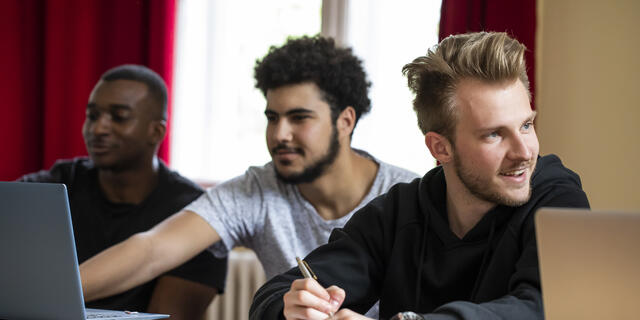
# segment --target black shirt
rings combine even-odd
[[[335,285],[346,290],[346,297],[342,306],[361,313],[369,309],[376,300],[380,299],[380,318],[386,319],[399,312],[408,311],[424,314],[425,319],[543,319],[534,219],[535,213],[539,207],[590,207],[586,195],[582,189],[578,175],[563,166],[559,158],[550,155],[539,158],[532,180],[532,195],[528,202],[518,207],[497,206],[491,210],[460,240],[450,231],[445,206],[446,181],[441,167],[434,168],[422,178],[409,183],[399,183],[355,213],[343,228],[334,229],[328,243],[312,251],[305,259],[324,287]],[[284,305],[282,297],[289,289],[292,282],[301,277],[300,271],[295,268],[273,278],[255,293],[249,319],[281,319]]]
[[[88,158],[77,158],[73,160],[62,160],[55,163],[49,171],[45,170],[23,176],[19,180],[29,182],[63,183],[67,186],[78,259],[80,263],[139,232],[147,231],[171,215],[179,211],[202,194],[202,189],[177,173],[170,170],[160,162],[158,185],[141,204],[124,204],[112,203],[107,200],[100,189],[97,177],[97,170]],[[204,251],[191,260],[166,274],[200,283],[217,289],[221,293],[225,283],[227,260],[215,258],[209,251]],[[158,278],[120,294],[87,303],[87,307],[105,309],[146,310]]]

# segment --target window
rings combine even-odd
[[[383,161],[411,170],[422,175],[435,166],[435,162],[425,145],[423,135],[417,125],[417,120],[412,104],[413,97],[407,86],[407,81],[401,71],[403,66],[419,56],[425,55],[428,49],[438,43],[438,30],[441,2],[432,0],[400,0],[396,1],[376,0],[367,1],[350,1],[348,6],[346,40],[353,48],[356,54],[364,60],[366,71],[372,83],[370,98],[372,102],[371,112],[360,120],[353,136],[352,146],[366,150]]]
[[[264,115],[265,100],[260,91],[254,88],[253,69],[256,60],[265,55],[271,45],[281,45],[288,36],[315,35],[321,31],[322,0],[272,0],[268,1],[252,0],[180,0],[179,4],[173,103],[171,160],[173,168],[190,178],[200,180],[222,181],[241,174],[251,165],[262,165],[270,160],[265,141],[266,121]],[[418,56],[425,54],[428,48],[437,43],[437,29],[440,2],[415,0],[391,1],[356,1],[338,0],[348,4],[342,8],[346,23],[342,26],[346,44],[352,46],[356,54],[364,60],[366,70],[373,85],[370,93],[372,112],[360,120],[354,134],[353,146],[367,151],[384,161],[422,173],[431,168],[435,163],[424,146],[423,137],[417,126],[411,103],[412,98],[401,72],[402,66]]]

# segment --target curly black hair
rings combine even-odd
[[[341,111],[351,105],[356,111],[356,124],[360,116],[370,111],[371,102],[368,96],[368,90],[371,84],[367,79],[361,60],[353,54],[351,48],[340,48],[336,47],[333,39],[318,35],[313,37],[304,36],[297,38],[289,37],[286,43],[280,47],[272,46],[263,58],[256,60],[254,75],[256,82],[255,86],[266,96],[267,90],[277,88],[285,85],[296,84],[309,81],[314,83],[323,91],[325,100],[331,107],[332,118],[334,122]]]

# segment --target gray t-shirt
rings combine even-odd
[[[335,220],[324,220],[307,200],[303,198],[295,185],[284,183],[277,178],[272,161],[261,167],[250,167],[244,174],[210,189],[189,205],[185,209],[196,213],[205,219],[217,232],[222,240],[208,249],[220,258],[226,256],[229,250],[237,246],[244,246],[254,250],[265,270],[267,279],[284,272],[297,265],[295,256],[303,257],[318,246],[327,243],[330,233],[334,228],[341,227],[349,220],[353,213],[379,195],[387,192],[390,187],[397,183],[410,181],[419,176],[410,171],[381,162],[366,154],[380,166],[370,191],[359,205],[347,215]]]

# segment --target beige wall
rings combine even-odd
[[[640,210],[640,140],[640,41],[640,1],[630,0],[596,1],[538,0],[537,79],[536,105],[539,112],[537,130],[540,140],[542,154],[554,153],[559,155],[566,165],[581,175],[583,186],[589,197],[592,207],[598,209]]]

